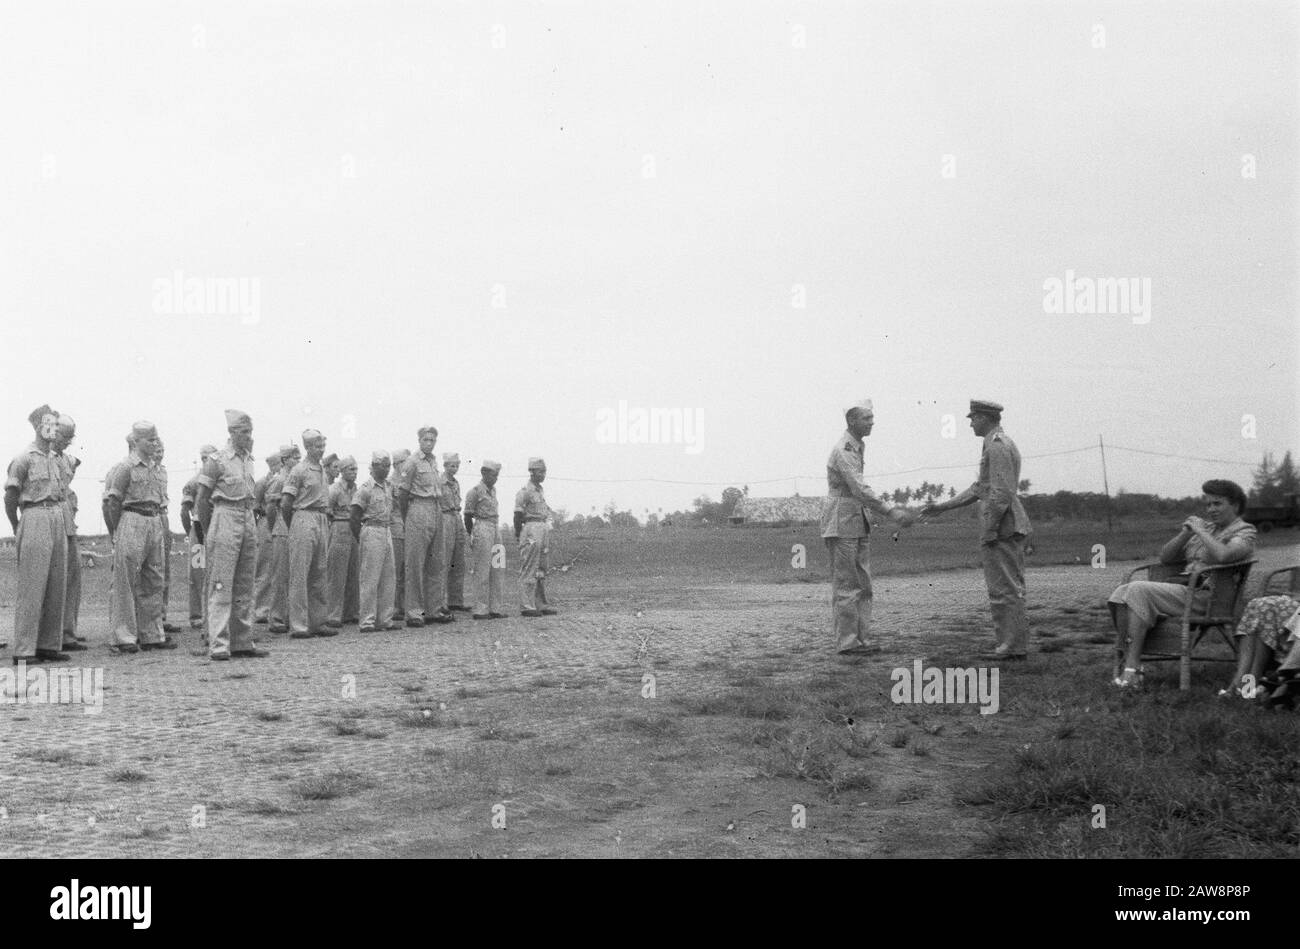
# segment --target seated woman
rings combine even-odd
[[[1279,664],[1289,658],[1294,640],[1289,624],[1300,609],[1300,599],[1286,594],[1255,597],[1249,602],[1235,631],[1238,642],[1238,661],[1235,673],[1227,688],[1221,691],[1220,695],[1239,695],[1247,698],[1254,697],[1251,691],[1242,692],[1242,688],[1246,675],[1251,676],[1250,682],[1258,688],[1264,673],[1275,658]]]
[[[1191,572],[1200,566],[1236,563],[1250,558],[1255,550],[1256,528],[1240,519],[1247,503],[1245,492],[1235,482],[1215,479],[1202,484],[1205,518],[1189,516],[1176,536],[1164,545],[1159,556],[1160,562],[1169,565],[1185,563],[1180,578],[1163,581],[1136,581],[1119,585],[1109,598],[1110,609],[1121,643],[1127,642],[1126,659],[1122,675],[1112,681],[1121,689],[1140,685],[1140,661],[1147,632],[1163,617],[1181,616],[1192,594],[1187,585]]]

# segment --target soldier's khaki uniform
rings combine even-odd
[[[981,539],[981,556],[998,643],[1014,656],[1028,651],[1029,631],[1025,603],[1024,563],[1024,545],[1026,536],[1031,533],[1031,525],[1018,494],[1021,460],[1019,451],[1000,426],[996,426],[984,436],[978,480],[968,489],[980,499]]]
[[[847,429],[832,448],[827,463],[828,495],[823,508],[820,531],[830,555],[832,619],[837,652],[866,647],[871,623],[873,597],[869,557],[870,527],[867,503],[875,497],[862,482],[864,467],[864,442]]]
[[[443,526],[445,549],[444,557],[447,573],[444,589],[443,609],[453,608],[463,609],[465,605],[464,585],[465,575],[467,536],[462,516],[462,507],[460,487],[457,479],[444,473],[443,478],[442,506],[444,515]]]
[[[51,451],[40,449],[34,441],[9,464],[5,487],[17,489],[21,514],[16,538],[17,564],[14,659],[33,659],[37,650],[57,652],[63,641],[63,608],[66,585],[67,535],[63,502],[63,482],[59,463]]]
[[[442,610],[445,599],[445,546],[441,502],[442,480],[436,456],[416,452],[403,465],[395,487],[409,491],[409,500],[405,522],[406,585],[405,606],[408,621],[430,619]]]
[[[388,628],[393,625],[395,610],[395,557],[390,530],[394,506],[391,483],[387,481],[377,485],[372,476],[360,485],[351,496],[350,504],[361,508],[362,522],[359,545],[360,551],[360,627],[362,631]]]
[[[196,506],[198,485],[198,472],[182,488],[182,505],[188,504],[191,518],[191,529],[187,536],[188,588],[188,605],[191,628],[201,626],[204,617],[206,590],[205,552],[203,544],[198,541],[196,527],[198,520]]]
[[[274,632],[287,632],[289,623],[289,580],[290,576],[289,529],[279,511],[284,483],[291,469],[289,465],[283,465],[269,480],[264,496],[264,510],[277,512],[275,525],[271,533],[270,602],[268,618],[270,629]]]
[[[158,467],[133,450],[125,460],[114,468],[112,481],[106,484],[105,497],[113,497],[121,501],[122,511],[113,540],[113,582],[110,603],[110,625],[115,646],[161,643],[165,638],[163,630],[163,595],[164,577],[162,523],[159,515],[165,496],[165,487]]]
[[[75,521],[78,510],[78,498],[71,484],[81,460],[64,453],[57,453],[64,479],[64,515],[67,538],[66,576],[62,626],[62,644],[68,645],[77,641],[76,629],[78,625],[82,578],[82,568]]]
[[[255,623],[269,622],[271,612],[273,569],[273,540],[268,509],[267,489],[276,472],[269,471],[255,482],[254,492],[255,512],[260,510],[261,516],[258,522],[258,550],[255,573],[255,596],[254,619]],[[275,502],[279,500],[277,495]]]
[[[352,537],[349,520],[349,511],[356,488],[355,483],[350,487],[341,475],[328,489],[329,545],[327,557],[328,620],[332,625],[358,621],[359,603],[359,542]]]
[[[405,619],[405,531],[403,518],[397,504],[393,487],[396,465],[387,482],[394,497],[390,521],[390,531],[394,557],[395,576],[394,615],[400,619]]]
[[[474,596],[473,614],[478,616],[503,612],[502,580],[505,567],[493,565],[495,551],[500,543],[499,509],[495,486],[489,486],[481,481],[470,489],[465,498],[465,513],[473,516],[473,531],[469,545],[469,555]]]
[[[544,496],[543,488],[530,480],[516,495],[514,510],[525,515],[519,540],[520,548],[520,593],[522,610],[540,610],[549,605],[545,590],[545,579],[549,566],[550,517],[551,512]]]
[[[198,483],[211,490],[212,514],[205,539],[208,644],[210,656],[250,651],[256,648],[253,636],[253,605],[255,593],[256,523],[254,513],[254,462],[251,453],[228,446],[211,455],[198,477]]]
[[[169,513],[168,473],[164,464],[155,462],[162,488],[162,499],[159,510],[160,530],[163,554],[162,558],[163,568],[163,587],[161,601],[160,621],[165,625],[170,599],[170,565],[173,541],[170,530]]]
[[[291,633],[300,636],[313,634],[325,627],[328,617],[328,598],[326,588],[328,531],[328,488],[323,464],[305,459],[296,465],[285,480],[282,494],[293,498],[293,520],[289,530],[289,624]]]

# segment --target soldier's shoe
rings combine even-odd
[[[27,656],[23,657],[15,656],[12,660],[13,665],[18,665],[19,663],[36,664],[41,661],[35,656]]]
[[[307,632],[294,632],[290,634],[290,638],[299,639],[308,639],[313,638],[313,633]]]
[[[461,605],[455,605],[448,608],[454,612],[471,612],[471,608],[467,606]]]
[[[230,658],[261,658],[270,656],[270,651],[255,646],[249,649],[233,650],[230,651]]]
[[[508,618],[508,614],[497,612],[490,612],[488,615],[493,619]]]
[[[173,623],[165,622],[163,625],[163,631],[166,633],[178,633],[182,631],[181,627]]]
[[[472,620],[488,620],[493,618],[493,614],[472,614]]]
[[[76,641],[66,642],[60,647],[64,652],[81,651],[85,651],[89,648],[84,644]]]
[[[335,621],[327,621],[325,624],[326,627],[337,630],[342,628],[343,623]]]
[[[232,658],[229,653],[214,653],[209,656],[210,661],[228,661]]]
[[[982,660],[993,661],[1022,661],[1027,659],[1027,653],[1023,652],[1015,653],[1011,652],[1009,647],[1000,644],[996,649],[983,653],[978,657]]]
[[[110,652],[114,654],[134,654],[140,651],[139,645],[131,642],[126,644],[114,644],[110,646]]]
[[[289,633],[289,628],[286,626],[275,625],[270,627],[269,630],[272,634],[284,634]]]
[[[190,626],[191,630],[199,630],[203,628],[203,623],[202,619],[192,619],[190,621]],[[267,621],[263,620],[259,622],[265,623]]]
[[[49,650],[37,649],[36,654],[38,661],[47,662],[63,662],[70,661],[71,657],[57,650]]]
[[[540,617],[544,614],[539,610],[530,610],[526,609],[521,611],[521,616],[528,617]]]
[[[152,650],[163,649],[168,650],[177,648],[177,644],[175,640],[166,639],[161,642],[140,643],[140,649],[145,651]]]
[[[269,618],[265,617],[261,618],[257,618],[254,620],[255,624],[264,625],[269,625]]]
[[[354,617],[347,618],[343,620],[343,625],[350,625],[359,623],[359,617],[353,616]]]
[[[425,625],[424,619],[407,619],[406,626],[412,628],[423,628]]]
[[[432,618],[432,622],[439,624],[447,624],[455,622],[455,618],[450,612],[435,614]]]
[[[371,633],[376,632],[376,627],[371,625],[365,625],[359,627],[359,632],[364,633]]]
[[[332,628],[327,625],[316,630],[314,635],[317,637],[331,637],[339,635],[339,630]]]
[[[403,628],[403,624],[399,622],[392,622],[381,628],[386,631],[398,630]]]
[[[558,615],[559,611],[552,608],[543,608],[539,611],[543,615]]]

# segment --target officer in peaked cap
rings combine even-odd
[[[992,660],[1018,660],[1026,658],[1030,634],[1025,606],[1024,555],[1025,538],[1031,533],[1031,525],[1018,494],[1021,464],[1020,452],[1001,426],[1003,405],[989,400],[971,399],[969,416],[972,432],[983,440],[978,479],[975,483],[952,499],[927,505],[924,517],[979,502],[981,519],[981,555],[997,640],[997,647],[980,658]]]

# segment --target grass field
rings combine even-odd
[[[93,645],[78,664],[104,668],[103,714],[56,706],[1,706],[9,764],[0,774],[0,854],[36,856],[869,856],[1292,856],[1300,845],[1299,718],[1215,698],[1228,667],[1197,664],[1192,692],[1178,693],[1175,669],[1155,670],[1140,694],[1118,693],[1109,683],[1112,640],[1103,599],[1137,561],[1155,554],[1170,526],[1043,525],[1036,534],[1027,578],[1034,645],[1030,661],[1000,668],[998,711],[984,716],[974,704],[902,704],[892,701],[894,669],[972,667],[992,636],[972,522],[963,519],[872,539],[877,656],[845,661],[830,654],[825,551],[814,528],[556,532],[549,585],[561,616],[364,635],[351,626],[334,640],[261,639],[274,655],[263,660],[210,664],[192,632],[178,651],[122,657],[106,651],[106,569],[87,570],[82,631]],[[1260,571],[1300,560],[1294,531],[1265,537]],[[13,628],[14,552],[0,549],[0,623]],[[170,613],[182,619],[185,587],[178,569]],[[1106,545],[1106,566],[1092,566],[1094,544]],[[795,544],[805,547],[807,566],[792,566]]]

